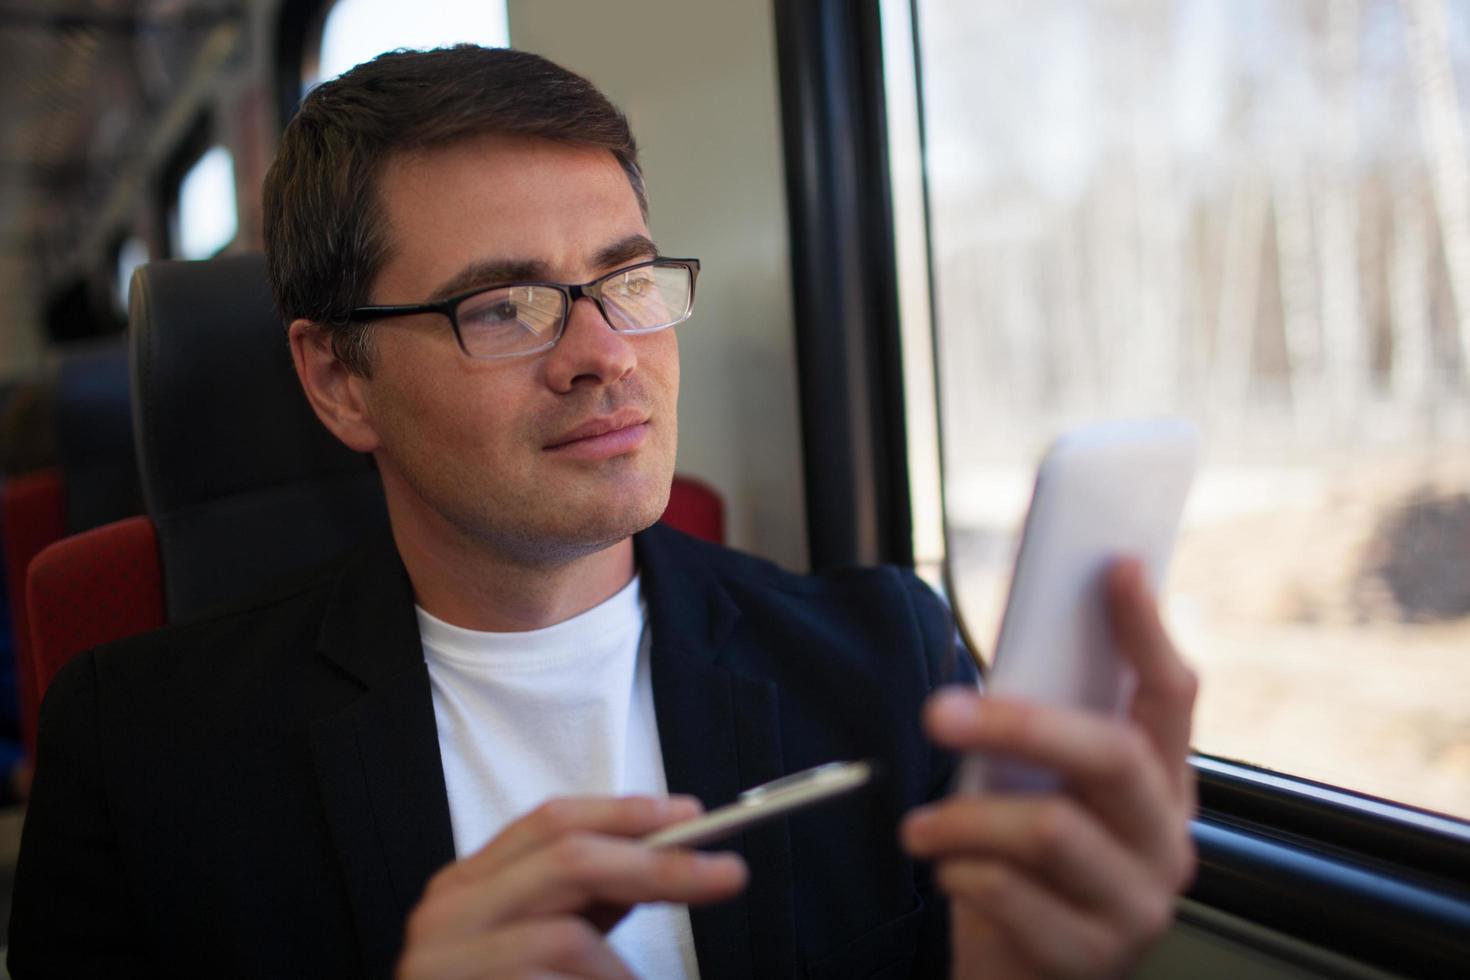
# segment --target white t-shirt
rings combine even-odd
[[[553,796],[666,794],[667,788],[653,706],[646,608],[636,576],[629,585],[599,606],[554,626],[529,632],[491,633],[461,629],[416,609],[428,668],[457,858],[479,850],[508,824]],[[640,905],[609,934],[609,942],[636,976],[698,980],[691,925],[686,905]]]

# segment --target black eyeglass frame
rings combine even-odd
[[[651,259],[619,268],[586,283],[574,284],[547,281],[523,280],[483,286],[436,301],[414,304],[362,306],[349,311],[348,322],[364,322],[401,316],[434,313],[442,314],[449,320],[458,344],[465,355],[477,360],[491,360],[529,356],[549,350],[561,340],[575,301],[585,297],[594,302],[605,321],[618,333],[637,335],[657,332],[677,325],[692,315],[700,263],[698,259],[657,256]],[[541,346],[523,351],[494,355],[476,355],[469,352],[463,339],[457,314],[459,305],[470,298],[492,291],[527,286],[547,287],[561,292],[566,300],[561,318],[551,339]],[[656,327],[619,330],[613,326],[602,298],[603,285],[618,276],[638,269],[654,266],[676,266],[685,268],[690,276],[690,292],[684,313],[678,319]]]

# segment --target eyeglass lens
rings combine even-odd
[[[552,286],[522,285],[493,289],[470,296],[459,303],[456,312],[461,342],[471,357],[497,357],[540,349],[553,342],[566,314],[567,294]],[[601,282],[596,292],[612,329],[622,332],[650,332],[676,324],[688,316],[692,295],[692,277],[688,268],[681,265],[647,265],[623,271]]]

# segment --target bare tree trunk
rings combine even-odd
[[[1391,350],[1386,275],[1389,251],[1388,238],[1391,226],[1390,203],[1386,183],[1381,172],[1368,173],[1365,168],[1363,177],[1356,188],[1359,215],[1358,254],[1359,293],[1361,298],[1362,324],[1367,362],[1363,376],[1366,380],[1365,405],[1374,407],[1388,388],[1389,354]]]
[[[1101,350],[1100,369],[1102,388],[1109,403],[1102,407],[1109,411],[1115,411],[1128,395],[1129,362],[1137,350],[1136,332],[1139,294],[1136,255],[1137,233],[1131,181],[1110,167],[1101,176],[1091,202],[1091,244],[1094,306],[1098,344]]]
[[[1184,244],[1179,238],[1176,218],[1177,197],[1167,156],[1161,153],[1135,159],[1138,208],[1138,262],[1139,308],[1136,389],[1150,408],[1178,403],[1178,385],[1183,363],[1181,351],[1180,294]]]
[[[1181,293],[1187,330],[1182,330],[1181,352],[1186,364],[1186,392],[1190,414],[1202,414],[1208,410],[1209,386],[1213,358],[1212,353],[1221,303],[1224,256],[1224,228],[1228,209],[1212,199],[1199,200],[1189,220],[1189,228],[1183,248],[1187,256],[1184,266],[1185,283]]]
[[[1319,287],[1316,267],[1311,202],[1306,180],[1300,171],[1301,161],[1294,160],[1284,169],[1288,175],[1277,179],[1273,189],[1278,285],[1280,293],[1288,363],[1290,368],[1293,421],[1298,434],[1310,437],[1322,416],[1322,340]]]
[[[1147,57],[1148,52],[1169,50],[1174,25],[1170,4],[1149,4],[1130,17],[1132,50],[1125,68],[1133,133],[1130,180],[1134,205],[1132,220],[1136,233],[1134,256],[1138,304],[1129,388],[1136,406],[1150,410],[1177,405],[1179,369],[1179,284],[1182,247],[1174,218],[1178,208],[1171,144],[1160,135],[1170,117],[1170,91],[1157,83],[1159,68]]]
[[[1334,432],[1349,433],[1357,416],[1369,369],[1365,331],[1362,326],[1358,260],[1359,221],[1356,172],[1357,143],[1356,90],[1359,36],[1358,0],[1338,0],[1329,6],[1327,43],[1330,67],[1330,109],[1327,171],[1320,213],[1321,299],[1324,366],[1328,389],[1326,398]]]
[[[1424,192],[1415,172],[1405,168],[1397,172],[1393,180],[1392,223],[1388,283],[1392,339],[1391,386],[1395,399],[1414,416],[1423,407],[1430,389],[1430,375],[1433,357],[1428,239],[1431,232]]]
[[[944,324],[944,354],[940,364],[940,388],[944,411],[962,418],[979,420],[978,425],[988,425],[994,417],[996,405],[1003,404],[1005,369],[992,354],[997,348],[990,335],[999,328],[994,257],[987,251],[973,244],[953,250],[946,259],[941,280],[944,290],[935,292],[940,301],[940,322]]]
[[[1059,363],[1059,393],[1068,406],[1088,408],[1098,403],[1101,392],[1097,368],[1098,354],[1095,337],[1091,332],[1086,304],[1083,266],[1085,259],[1085,245],[1081,240],[1079,209],[1070,208],[1056,216],[1054,230],[1046,246],[1049,288],[1052,294],[1052,312],[1054,355]]]
[[[1440,0],[1404,0],[1410,26],[1410,61],[1414,76],[1420,123],[1424,139],[1457,326],[1461,376],[1470,376],[1470,150],[1467,145],[1450,57],[1444,3]]]
[[[1220,422],[1230,426],[1239,424],[1247,398],[1254,350],[1255,320],[1260,304],[1260,275],[1262,264],[1262,244],[1270,201],[1262,179],[1247,174],[1235,186],[1226,225],[1219,313],[1215,336],[1212,390],[1215,412]]]

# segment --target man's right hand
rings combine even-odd
[[[698,904],[726,899],[739,892],[746,882],[746,868],[738,856],[680,849],[654,850],[637,843],[638,837],[700,814],[702,807],[691,797],[554,799],[513,823],[477,853],[444,868],[432,878],[406,925],[405,947],[397,969],[398,980],[459,980],[463,978],[542,976],[627,979],[631,974],[605,941],[605,934],[636,903],[656,901]]]

